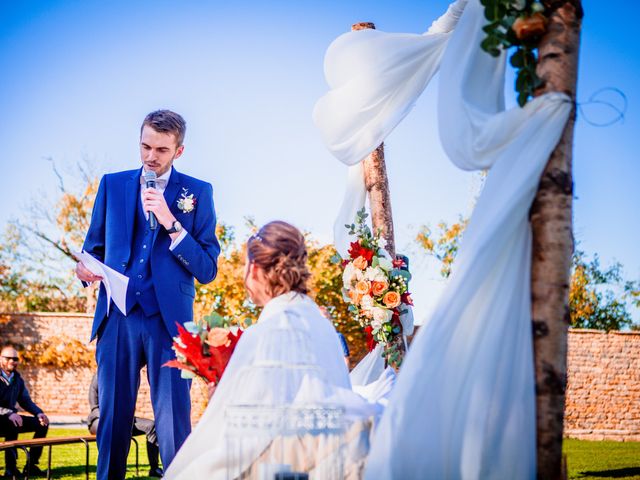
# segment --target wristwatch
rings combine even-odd
[[[172,227],[166,230],[168,234],[181,232],[183,228],[180,222],[176,220],[176,221],[173,222]]]

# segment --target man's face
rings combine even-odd
[[[12,373],[16,368],[18,364],[18,352],[14,348],[8,347],[2,350],[0,358],[0,368],[7,373]]]
[[[145,171],[154,171],[157,176],[161,176],[171,168],[173,161],[181,155],[185,146],[178,146],[175,135],[168,133],[164,133],[158,132],[146,124],[142,131],[140,145],[141,160]]]

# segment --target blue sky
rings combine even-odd
[[[188,123],[185,154],[176,162],[177,169],[212,182],[219,220],[241,227],[245,215],[253,215],[259,224],[278,218],[287,220],[329,243],[333,220],[342,198],[346,169],[325,150],[310,118],[314,103],[326,90],[322,69],[323,55],[330,42],[357,21],[372,21],[383,31],[423,32],[446,7],[447,1],[257,1],[249,2],[179,1],[78,1],[0,0],[0,70],[1,154],[0,225],[19,215],[30,197],[55,193],[55,178],[45,157],[52,157],[63,169],[87,155],[101,173],[137,167],[139,124],[146,113],[157,108],[171,108],[183,114]],[[623,90],[630,104],[624,123],[598,129],[578,118],[574,159],[576,237],[585,251],[599,254],[605,263],[619,259],[630,277],[640,278],[639,223],[640,139],[640,64],[634,20],[640,13],[639,4],[626,0],[624,7],[588,0],[585,5],[578,97],[583,102],[599,88],[613,86]],[[450,220],[470,211],[476,178],[451,166],[439,146],[435,112],[436,85],[429,87],[414,110],[387,140],[387,154],[398,246],[410,253],[416,229],[422,224]],[[414,267],[428,306],[443,283],[434,279],[431,261],[417,259]],[[594,107],[586,111],[595,120],[603,119],[602,112]]]

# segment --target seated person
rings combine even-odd
[[[17,350],[10,346],[5,346],[0,353],[0,437],[4,437],[6,441],[16,440],[19,433],[30,432],[35,432],[34,438],[45,438],[48,430],[49,420],[42,410],[32,400],[21,376],[16,369],[19,359]],[[43,475],[43,471],[37,466],[42,452],[42,447],[32,447],[30,451],[30,464],[24,473],[30,476]],[[10,478],[19,476],[16,466],[17,454],[16,449],[6,449],[5,454],[5,476]],[[22,416],[17,413],[16,404],[33,415],[34,416]]]
[[[148,460],[150,467],[149,476],[161,478],[163,474],[163,470],[159,466],[159,450],[154,421],[146,418],[134,417],[134,421],[132,431],[132,436],[146,434]],[[89,391],[89,403],[91,411],[87,419],[88,428],[90,433],[94,435],[97,433],[100,413],[99,410],[97,374],[94,374],[91,383]]]
[[[345,474],[344,478],[359,477],[368,450],[369,418],[377,410],[351,390],[348,373],[338,335],[332,323],[324,317],[316,303],[308,296],[307,282],[310,276],[304,237],[296,228],[284,222],[276,221],[263,226],[247,243],[247,259],[245,269],[245,288],[254,304],[264,307],[256,323],[245,330],[201,420],[181,448],[166,472],[165,478],[186,480],[265,477],[273,478],[272,472],[265,467],[289,467],[294,471],[316,473],[337,463],[332,459],[345,457],[345,472],[351,469],[356,475]],[[311,411],[312,407],[343,408],[350,420],[340,439],[347,447],[332,448],[324,434],[329,429],[321,429],[319,434],[284,435],[276,428],[261,428],[237,441],[228,415],[247,406],[257,412]],[[292,459],[288,465],[277,465],[270,459],[286,455]],[[317,478],[328,478],[319,473]]]

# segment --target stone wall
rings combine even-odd
[[[617,332],[607,333],[591,330],[570,330],[569,337],[567,404],[565,411],[565,435],[574,438],[598,440],[640,441],[640,332]],[[27,382],[34,401],[50,414],[84,417],[88,411],[87,395],[93,368],[73,368],[59,369],[21,365],[20,369]],[[95,345],[88,342],[92,317],[84,314],[65,314],[35,313],[0,315],[0,337],[3,343],[12,343],[24,346],[42,341],[55,336],[65,335],[79,340],[92,350]],[[206,406],[206,386],[199,380],[194,380],[192,391],[192,421],[197,422]],[[152,417],[148,383],[143,370],[136,412],[139,416]]]
[[[95,368],[83,367],[57,368],[40,366],[36,367],[22,364],[18,368],[26,382],[33,400],[49,415],[71,417],[85,417],[88,413],[88,390]],[[89,343],[93,315],[70,313],[31,313],[29,314],[0,314],[0,339],[2,344],[13,344],[19,348],[38,343],[53,337],[71,337],[81,342],[89,349],[95,352],[95,342]],[[197,379],[193,381],[192,393],[192,422],[197,422],[206,407],[207,392],[205,384]],[[143,369],[136,409],[136,415],[153,419],[146,369]]]
[[[565,413],[565,435],[574,438],[597,440],[640,441],[640,332],[613,332],[609,333],[593,330],[572,330],[569,335],[568,356],[568,384]]]

